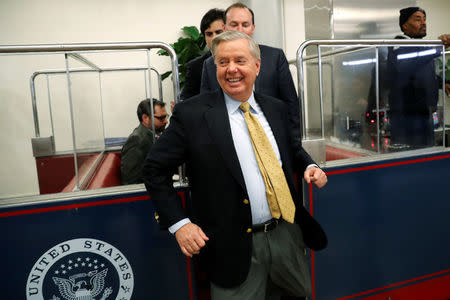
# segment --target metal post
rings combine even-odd
[[[52,114],[51,99],[50,86],[49,82],[49,78],[48,73],[46,77],[47,87],[48,97],[49,113],[51,125],[51,132],[52,132],[51,136],[55,137],[54,132],[54,126]]]
[[[380,96],[379,89],[379,50],[378,45],[375,49],[375,75],[376,93],[375,98],[376,96],[376,103],[377,123],[377,153],[380,153],[380,141],[381,139],[380,134],[380,130],[379,125],[380,127],[380,123],[379,98],[379,94]]]
[[[302,122],[302,129],[301,127],[303,137],[306,138],[306,123],[305,102],[306,104],[304,89],[304,78],[303,57],[303,53],[304,49],[309,45],[307,43],[303,43],[299,48],[297,51],[297,67],[298,73],[297,71],[298,89],[298,94],[300,110]]]
[[[148,50],[146,51],[147,57],[147,67],[148,75],[149,95],[149,103],[150,107],[151,119],[152,126],[153,140],[153,145],[156,141],[156,132],[154,118],[154,110],[153,101],[152,90],[151,75],[150,56],[150,51]]]
[[[319,44],[318,49],[318,65],[319,71],[318,69],[319,79],[319,85],[320,109],[321,129],[321,134],[322,139],[323,139],[325,135],[324,130],[324,126],[323,107],[323,85],[322,66],[321,47]]]
[[[446,56],[445,46],[443,44],[442,49],[442,68],[443,72],[442,79],[442,84],[443,92],[442,90],[443,106],[442,115],[443,115],[442,119],[442,123],[443,129],[442,128],[443,140],[443,147],[445,147],[446,138],[445,121],[445,108],[446,103],[445,98],[446,100],[445,86],[446,80],[445,76]]]
[[[30,81],[30,86],[31,96],[32,106],[33,116],[35,131],[35,137],[40,137],[39,121],[38,116],[36,100],[36,94],[35,89],[34,80],[37,74],[35,73],[31,76]]]
[[[103,135],[103,146],[104,144],[103,151],[106,147],[106,144],[105,139],[106,135],[105,131],[104,116],[103,102],[102,83],[102,76],[101,78],[102,73],[100,72],[98,72],[99,88],[100,103],[101,109],[101,116],[102,120],[101,120]]]

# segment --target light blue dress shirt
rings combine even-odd
[[[254,151],[249,134],[247,125],[244,118],[244,113],[238,108],[242,102],[233,99],[224,92],[225,102],[229,118],[234,145],[242,171],[249,199],[253,224],[258,224],[266,222],[272,218],[265,191],[265,185],[257,163]],[[273,133],[260,107],[256,101],[253,92],[247,102],[250,104],[250,111],[257,118],[265,132],[271,144],[277,158],[282,167],[282,163],[278,147],[275,140]],[[169,227],[169,231],[173,233],[186,224],[191,221],[186,218]],[[316,165],[309,165],[308,168]]]
[[[229,117],[233,141],[241,168],[243,175],[249,198],[253,224],[259,224],[271,219],[272,217],[268,204],[265,189],[265,185],[256,158],[249,133],[247,125],[244,118],[244,114],[239,107],[242,102],[233,99],[224,93],[226,105]],[[247,102],[250,104],[250,112],[257,118],[270,142],[280,165],[282,164],[278,148],[272,131],[258,103],[256,102],[252,93]]]

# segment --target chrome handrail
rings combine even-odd
[[[38,119],[36,95],[35,82],[36,78],[40,75],[49,75],[66,74],[66,70],[59,69],[61,70],[40,70],[33,73],[30,78],[31,101],[32,101],[33,116],[36,116],[35,127],[35,136],[40,138],[40,129]],[[90,68],[85,68],[69,69],[69,73],[99,72],[136,71],[141,71],[148,70],[149,68],[145,66],[141,66],[139,67],[123,67],[103,68],[99,68],[98,70]],[[157,77],[159,94],[160,99],[161,101],[163,96],[162,91],[162,80],[161,75],[156,68],[150,67],[150,70],[154,71]],[[54,130],[52,127],[52,135],[54,135]]]
[[[161,42],[124,42],[122,43],[89,43],[59,44],[21,45],[8,45],[0,46],[0,54],[10,54],[33,53],[60,53],[73,54],[69,52],[112,50],[147,50],[155,48],[159,48],[167,51],[171,59],[171,65],[173,80],[172,80],[175,104],[180,101],[179,73],[178,72],[178,60],[174,49],[168,44]],[[37,127],[36,122],[38,121],[37,108],[33,105],[33,115],[35,123],[35,128]]]

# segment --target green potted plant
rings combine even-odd
[[[182,28],[182,30],[184,36],[180,37],[176,42],[170,45],[175,51],[177,55],[178,61],[179,78],[180,84],[180,89],[183,89],[185,81],[187,63],[191,60],[195,58],[204,54],[207,50],[205,49],[206,43],[204,37],[195,26],[186,26]],[[167,71],[161,75],[163,81],[165,79],[173,72]],[[164,50],[160,50],[156,53],[159,55],[168,56],[169,54]]]

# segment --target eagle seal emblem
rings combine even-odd
[[[63,242],[46,251],[36,262],[28,276],[26,291],[27,299],[52,300],[127,300],[131,299],[134,283],[134,276],[130,264],[126,258],[118,249],[103,241],[89,238],[81,238]]]

